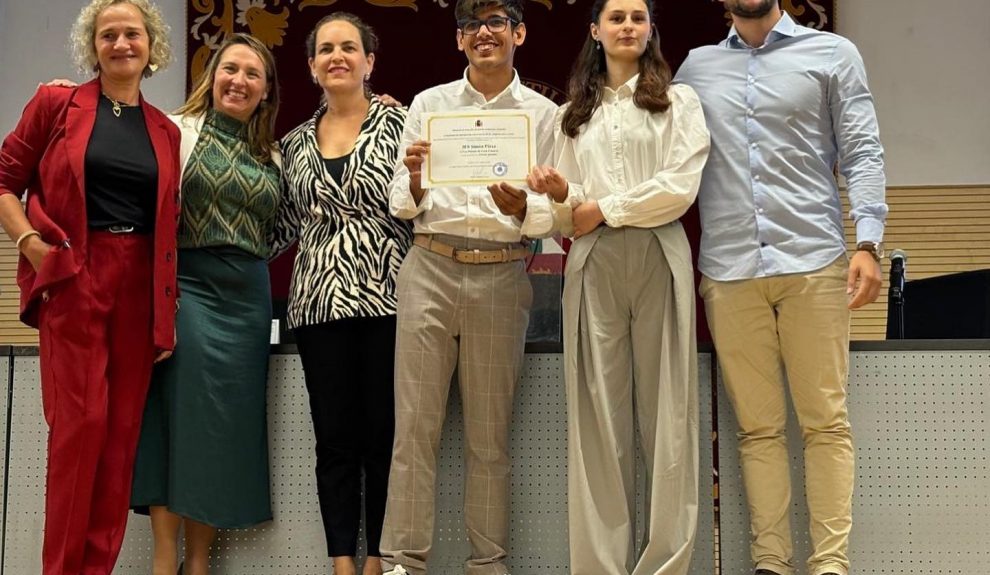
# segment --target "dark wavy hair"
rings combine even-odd
[[[316,47],[317,35],[320,29],[326,24],[335,21],[345,21],[353,25],[358,31],[362,43],[362,47],[366,55],[375,53],[378,49],[379,45],[379,40],[373,28],[359,17],[351,13],[342,11],[338,11],[330,14],[318,21],[307,37],[306,42],[307,57],[314,58],[316,54]]]
[[[570,103],[562,118],[562,129],[566,135],[573,138],[578,134],[580,127],[589,121],[595,110],[601,103],[607,72],[604,50],[598,49],[590,31],[572,70],[568,85],[568,98]],[[651,26],[651,33],[644,52],[639,59],[639,75],[633,99],[636,106],[654,113],[667,111],[671,104],[667,91],[672,79],[672,71],[661,53],[659,34],[655,26]],[[599,25],[603,10],[608,0],[595,0],[591,10],[591,22]],[[653,22],[654,0],[643,0]]]
[[[344,21],[350,23],[357,29],[365,56],[373,54],[379,49],[379,39],[374,29],[359,17],[351,13],[343,11],[336,11],[320,19],[306,38],[306,45],[307,55],[309,59],[315,58],[317,37],[319,30],[328,23],[336,21]],[[364,81],[364,96],[371,99],[373,92],[370,81],[367,77]],[[321,98],[322,102],[325,95]]]

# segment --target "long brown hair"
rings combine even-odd
[[[587,38],[576,61],[569,80],[568,89],[569,104],[562,118],[562,129],[566,135],[573,138],[577,135],[581,126],[589,121],[595,110],[600,104],[607,75],[607,68],[604,50],[598,48],[589,31]],[[635,105],[652,113],[667,111],[671,103],[667,91],[672,79],[672,71],[661,54],[659,34],[655,26],[651,26],[651,34],[644,51],[639,60],[639,76],[633,98]],[[591,10],[592,22],[599,25],[603,10],[608,0],[595,0]],[[654,0],[643,0],[653,21]]]
[[[261,101],[247,123],[248,129],[248,142],[253,157],[262,162],[268,162],[277,148],[275,137],[275,122],[280,102],[277,73],[274,57],[270,51],[262,42],[247,34],[237,33],[228,36],[210,60],[205,70],[197,80],[194,88],[188,99],[175,113],[185,116],[200,116],[213,107],[213,85],[216,72],[223,54],[230,46],[243,45],[254,51],[264,63],[268,93],[267,97]]]

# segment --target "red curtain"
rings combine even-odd
[[[467,60],[456,48],[455,0],[235,0],[190,0],[186,21],[188,62],[187,87],[204,68],[209,56],[229,32],[249,32],[270,46],[278,62],[282,103],[278,121],[279,136],[310,117],[317,106],[322,92],[311,82],[304,41],[316,22],[327,14],[340,10],[356,14],[376,29],[380,42],[371,83],[376,93],[388,93],[406,103],[425,88],[461,77]],[[516,54],[515,64],[524,82],[561,104],[571,66],[588,32],[592,0],[527,0],[525,7],[526,41]],[[726,36],[730,24],[720,0],[656,0],[656,25],[660,33],[662,50],[675,71],[692,47],[716,43]],[[781,6],[802,24],[825,30],[833,31],[835,0],[781,0]],[[283,257],[272,265],[273,297],[280,299],[287,297],[291,258]],[[696,252],[700,232],[696,210],[690,211],[683,220]],[[699,340],[710,341],[702,308],[699,304]]]

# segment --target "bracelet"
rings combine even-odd
[[[17,239],[15,243],[16,248],[20,253],[22,243],[27,239],[32,236],[36,236],[41,237],[41,233],[36,230],[32,229],[22,233]]]

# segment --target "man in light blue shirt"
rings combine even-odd
[[[739,422],[740,455],[751,518],[752,554],[758,575],[791,575],[794,571],[789,520],[790,484],[785,432],[786,413],[785,376],[804,436],[807,494],[813,552],[808,561],[810,575],[847,575],[854,465],[852,438],[846,410],[849,328],[849,311],[876,300],[881,284],[880,258],[886,212],[884,165],[874,106],[861,57],[853,44],[838,36],[800,26],[779,9],[778,0],[722,0],[734,20],[728,38],[718,45],[693,50],[675,79],[688,84],[700,95],[713,142],[698,197],[703,231],[698,265],[704,275],[701,291],[727,389]],[[834,172],[836,167],[845,178],[857,237],[857,252],[847,260],[839,191]]]

